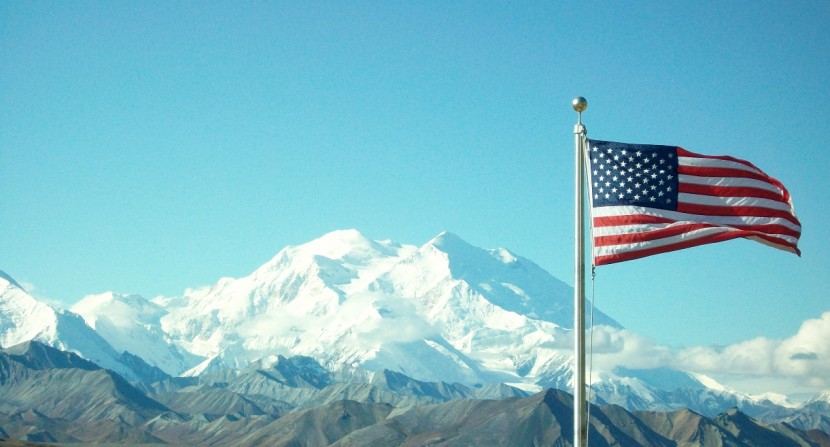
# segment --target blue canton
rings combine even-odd
[[[672,210],[676,210],[678,193],[677,156],[676,146],[625,144],[612,142],[589,140],[590,176],[593,207],[627,205]]]

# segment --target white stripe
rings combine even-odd
[[[678,203],[684,203],[714,206],[739,207],[755,207],[778,210],[794,214],[793,210],[788,203],[767,199],[751,197],[722,197],[683,193],[678,194]]]
[[[736,169],[763,175],[766,176],[766,174],[759,170],[738,162],[718,159],[710,158],[703,158],[679,156],[678,161],[679,165],[700,167],[721,168]]]
[[[667,210],[650,208],[637,206],[602,206],[592,208],[591,213],[593,218],[602,217],[609,217],[633,215],[644,215],[667,218],[678,222],[705,223],[730,226],[745,225],[781,225],[796,231],[802,231],[800,226],[786,219],[782,218],[726,216],[704,216]]]
[[[594,247],[595,256],[600,256],[637,251],[641,250],[661,247],[674,244],[680,242],[698,239],[715,234],[739,231],[735,229],[726,227],[714,227],[710,228],[700,229],[669,237],[660,239],[635,243]]]
[[[626,225],[602,227],[596,227],[592,229],[592,238],[610,236],[640,234],[660,230],[674,226],[689,224],[698,224],[695,222],[679,222],[671,224],[661,224],[651,225],[647,224],[637,225]],[[750,231],[757,234],[762,234],[781,239],[795,245],[797,244],[798,238],[788,235],[780,234],[776,232],[757,230],[745,230],[738,228],[726,226],[712,227],[717,228],[739,231]]]
[[[797,253],[797,250],[790,246],[780,244],[776,244],[768,240],[762,238],[749,236],[747,239],[755,241],[771,247],[786,251],[793,253]]]
[[[598,227],[593,227],[592,232],[593,236],[596,237],[624,234],[644,233],[650,231],[663,229],[678,224],[676,223],[666,223],[662,224],[647,224],[625,225]]]
[[[761,189],[783,195],[784,191],[774,184],[767,182],[754,179],[750,179],[737,177],[720,177],[696,176],[684,174],[680,174],[678,177],[678,183],[705,185],[711,186],[734,187],[747,187]]]

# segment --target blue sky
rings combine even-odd
[[[730,345],[756,339],[785,340],[830,309],[827,298],[830,240],[820,225],[828,220],[827,180],[830,103],[830,6],[825,2],[265,2],[0,2],[0,268],[30,287],[36,296],[70,305],[87,294],[110,290],[152,296],[181,294],[185,288],[213,283],[223,276],[245,276],[285,246],[304,243],[335,229],[355,228],[372,238],[421,245],[445,229],[482,248],[506,247],[533,260],[567,283],[573,282],[573,97],[582,95],[590,102],[584,118],[590,137],[624,142],[679,145],[694,152],[746,158],[787,185],[804,228],[801,258],[748,241],[734,241],[598,268],[597,305],[633,332],[670,347]]]

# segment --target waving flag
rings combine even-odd
[[[797,245],[802,226],[795,214],[788,191],[782,184],[747,161],[727,156],[705,156],[672,146],[628,144],[604,141],[588,140],[594,255],[594,265],[604,265],[736,238],[745,238],[800,255]]]

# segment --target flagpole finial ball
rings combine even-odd
[[[580,96],[575,98],[572,103],[573,108],[576,112],[580,113],[587,109],[587,100],[583,97]]]

